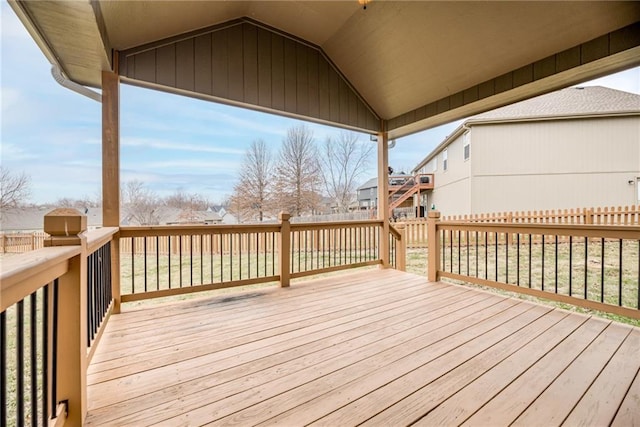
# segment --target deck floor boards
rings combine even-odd
[[[392,270],[365,270],[298,283],[287,289],[272,288],[131,309],[111,318],[88,370],[88,425],[359,425],[509,425],[613,424],[632,425],[640,420],[640,329],[446,283],[428,283],[425,278]]]

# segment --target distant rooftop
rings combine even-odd
[[[640,95],[600,86],[588,86],[567,88],[489,111],[469,118],[465,123],[533,118],[541,118],[564,117],[592,115],[607,115],[634,112],[640,113]]]

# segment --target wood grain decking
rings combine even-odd
[[[112,316],[88,372],[89,425],[254,425],[259,424],[348,426],[353,425],[543,425],[640,425],[640,329],[449,284],[427,283],[426,278],[392,270],[369,270],[293,284],[289,289],[274,288],[142,308]]]

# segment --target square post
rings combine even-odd
[[[120,227],[120,186],[119,153],[120,149],[119,140],[120,133],[119,122],[119,88],[120,80],[117,73],[109,71],[102,71],[102,180],[103,226]],[[112,241],[111,252],[112,293],[114,300],[113,314],[120,313],[120,259],[119,236],[117,233]],[[114,61],[117,70],[117,54]]]
[[[377,197],[378,195],[377,212],[377,219],[382,221],[381,233],[379,243],[380,256],[382,261],[381,268],[388,268],[390,264],[389,243],[389,201],[388,178],[388,132],[379,132],[377,139],[377,160],[378,182]]]
[[[82,426],[87,414],[87,297],[87,248],[85,235],[87,218],[75,209],[57,209],[44,216],[44,229],[51,237],[45,240],[44,246],[81,246],[81,253],[70,259],[68,271],[58,279],[58,297],[59,305],[57,329],[58,329],[57,359],[57,395],[59,402],[67,401],[67,417],[65,425]]]
[[[280,222],[279,245],[279,258],[280,280],[280,287],[290,287],[290,259],[289,255],[291,251],[290,213],[286,212],[280,212],[278,217]]]
[[[396,243],[396,269],[402,271],[406,271],[406,250],[407,244],[406,231],[406,227],[404,223],[398,223],[394,225],[396,229],[400,235],[400,239]]]
[[[430,282],[435,282],[439,280],[438,270],[440,267],[440,241],[437,226],[440,220],[440,211],[429,211],[428,215],[427,224],[428,254],[428,266],[427,277]]]

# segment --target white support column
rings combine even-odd
[[[389,201],[388,178],[388,132],[379,132],[377,140],[378,188],[377,219],[383,221],[380,239],[380,254],[382,261],[382,268],[388,268],[390,259],[389,254]]]

